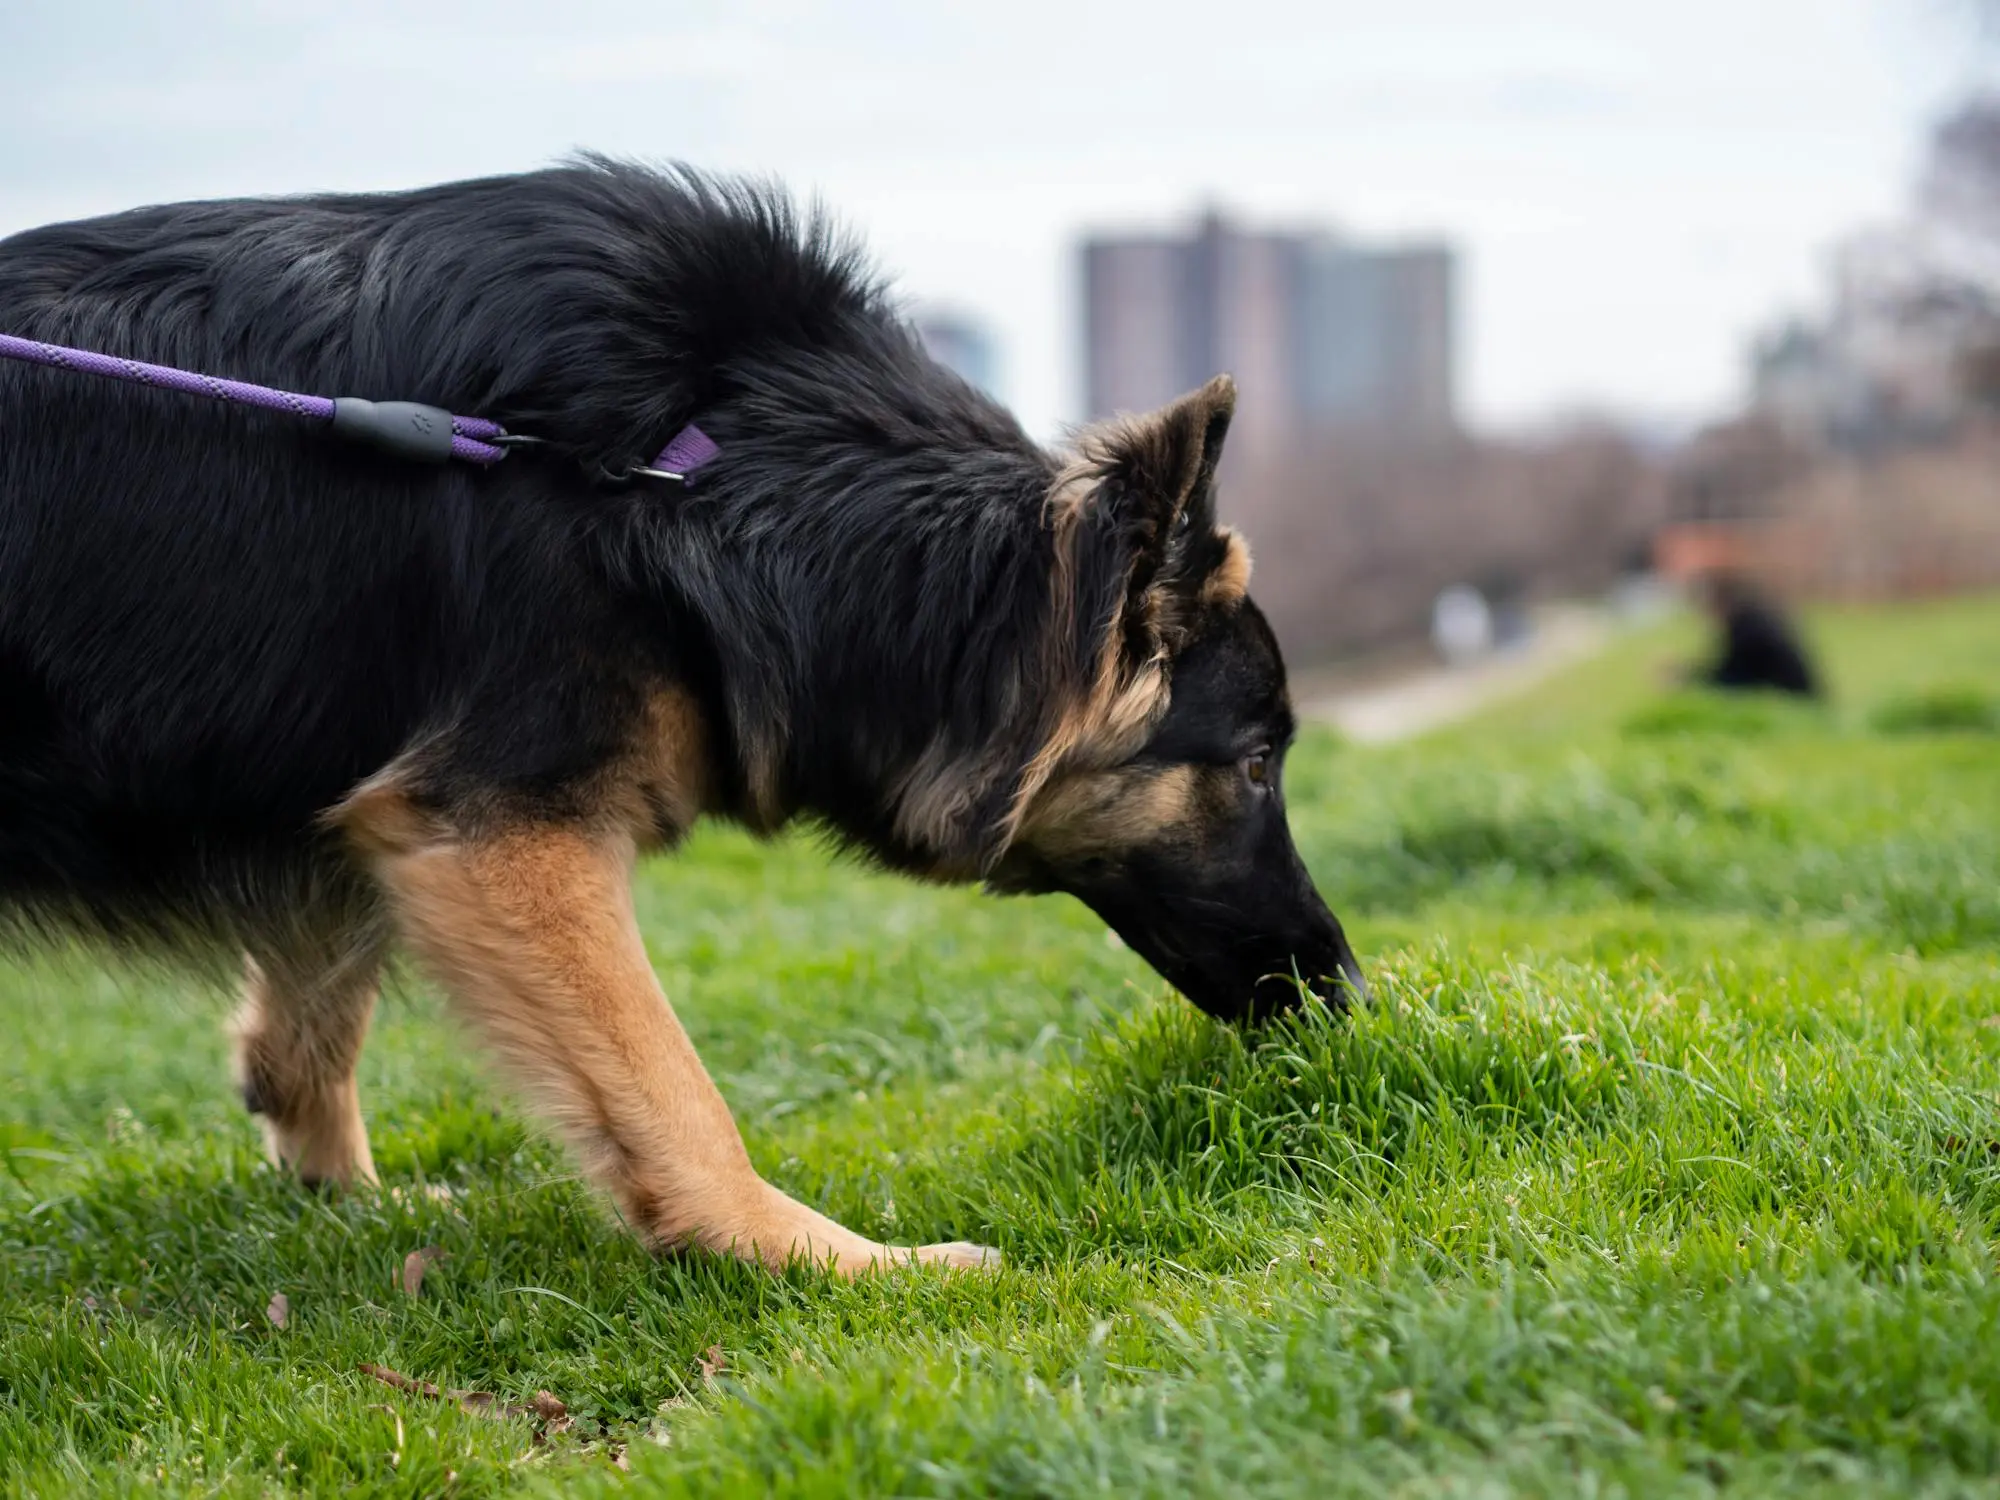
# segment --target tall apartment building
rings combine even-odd
[[[1188,236],[1092,237],[1083,248],[1087,402],[1090,416],[1149,409],[1225,370],[1235,375],[1243,396],[1231,444],[1260,449],[1312,431],[1360,429],[1422,439],[1448,434],[1455,428],[1455,251],[1441,243],[1369,248],[1327,235],[1245,231],[1211,214]]]

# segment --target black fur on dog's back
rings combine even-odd
[[[625,753],[663,683],[691,695],[712,742],[718,809],[764,827],[807,809],[892,865],[965,876],[990,861],[1023,765],[1098,665],[1130,558],[1107,544],[1058,561],[1043,509],[1055,466],[1001,409],[928,360],[844,241],[770,191],[594,160],[541,172],[393,195],[178,205],[33,231],[0,243],[0,331],[312,393],[426,401],[549,440],[491,470],[426,469],[346,447],[306,423],[57,371],[0,364],[0,906],[32,922],[80,922],[115,937],[232,936],[315,901],[369,903],[320,821],[357,783],[405,755],[415,796],[464,818],[522,812],[586,819],[605,768]],[[691,420],[721,445],[695,488],[592,478],[646,459]],[[1080,628],[1049,635],[1059,573]]]

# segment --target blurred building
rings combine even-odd
[[[1977,357],[2000,342],[2000,295],[1943,266],[1922,235],[1890,231],[1853,236],[1836,253],[1830,313],[1819,322],[1791,321],[1761,338],[1751,352],[1752,407],[1796,442],[1862,450],[1945,438],[1970,411],[1978,393],[1969,375]]]
[[[1828,310],[1820,319],[1784,324],[1761,339],[1751,352],[1752,408],[1795,442],[1819,448],[1875,452],[1951,440],[1968,420],[2000,410],[2000,97],[1980,95],[1945,116],[1932,133],[1919,191],[1904,219],[1848,236],[1834,251]]]
[[[999,364],[996,338],[985,324],[967,314],[937,309],[920,312],[915,320],[918,334],[931,357],[989,395],[999,398]]]
[[[1235,376],[1243,395],[1231,447],[1265,451],[1311,435],[1345,430],[1425,441],[1455,432],[1456,253],[1443,243],[1370,247],[1323,233],[1280,233],[1243,230],[1210,213],[1189,234],[1090,238],[1083,246],[1086,398],[1090,416],[1150,409],[1226,370]]]
[[[1223,516],[1247,535],[1256,559],[1253,588],[1288,657],[1298,664],[1424,638],[1442,591],[1471,580],[1481,584],[1482,640],[1493,642],[1539,591],[1606,586],[1659,519],[1661,486],[1654,465],[1617,431],[1587,425],[1532,441],[1483,440],[1461,428],[1457,406],[1458,252],[1448,243],[1365,244],[1323,231],[1254,231],[1211,214],[1180,234],[1093,236],[1081,248],[1085,399],[1090,417],[1151,409],[1228,371],[1242,392],[1224,456]],[[1448,596],[1445,636],[1460,643],[1466,595]]]
[[[1833,250],[1824,312],[1773,327],[1750,350],[1750,404],[1742,416],[1707,427],[1674,456],[1669,467],[1669,524],[1655,539],[1664,570],[1685,573],[1724,563],[1757,571],[1785,589],[1836,598],[1895,597],[2000,585],[2000,155],[2000,96],[1981,95],[1945,116],[1934,129],[1918,192],[1904,217],[1845,237]]]

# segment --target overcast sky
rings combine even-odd
[[[1260,222],[1318,222],[1366,235],[1447,234],[1464,250],[1464,393],[1475,421],[1510,426],[1584,407],[1682,419],[1735,397],[1746,335],[1774,313],[1813,302],[1828,246],[1842,231],[1900,210],[1925,125],[1961,77],[1946,0],[1319,0],[1315,3],[1014,3],[592,0],[302,4],[263,0],[0,0],[0,230],[184,196],[401,186],[535,166],[579,146],[774,174],[824,198],[866,235],[907,293],[976,310],[1001,332],[1005,394],[1038,432],[1079,414],[1073,238],[1084,227],[1171,223],[1210,201]]]

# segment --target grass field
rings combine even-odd
[[[642,1254],[500,1089],[422,988],[406,984],[380,1017],[361,1076],[385,1193],[323,1201],[270,1172],[226,1079],[221,1000],[170,976],[101,971],[83,958],[0,969],[0,1482],[9,1492],[759,1494],[1973,1494],[2000,1481],[2000,600],[1824,617],[1814,623],[1838,696],[1830,712],[1660,695],[1651,673],[1689,627],[1648,634],[1526,698],[1415,746],[1361,752],[1309,733],[1286,772],[1302,849],[1369,966],[1377,1005],[1244,1038],[1194,1016],[1078,906],[925,890],[829,863],[803,839],[763,848],[724,832],[647,871],[641,899],[655,963],[771,1177],[866,1234],[995,1243],[1008,1259],[995,1276],[902,1274],[850,1284]],[[381,1383],[362,1364],[520,1404],[546,1389],[567,1405],[566,1422],[494,1415]],[[406,1296],[405,1256],[428,1245],[445,1252]]]

